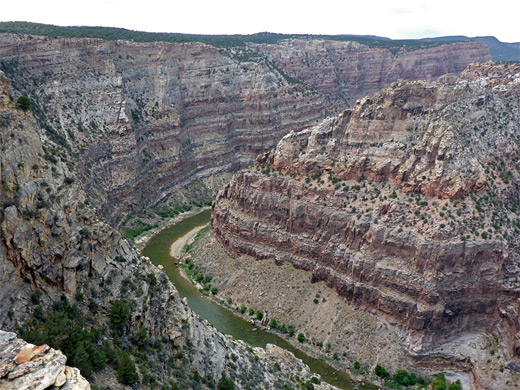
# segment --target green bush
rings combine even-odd
[[[269,324],[270,328],[277,328],[277,323],[276,319],[273,318],[271,319]]]
[[[297,340],[301,343],[303,343],[305,341],[305,337],[303,333],[299,333],[297,337]]]
[[[431,386],[433,390],[446,390],[446,387],[445,378],[444,374],[438,374],[436,378],[431,384]]]
[[[377,376],[381,378],[385,378],[389,376],[389,374],[387,370],[383,367],[377,364],[374,370],[374,371]]]
[[[461,384],[460,380],[458,380],[455,382],[450,384],[448,388],[448,390],[461,390]]]
[[[360,363],[359,361],[355,361],[354,364],[354,369],[359,370],[360,368]]]
[[[401,385],[408,386],[415,385],[416,381],[415,374],[411,373],[409,373],[405,370],[399,370],[395,373],[393,377],[394,381]]]
[[[261,321],[263,318],[263,312],[261,311],[257,311],[257,312],[256,316],[259,321]]]
[[[17,101],[17,107],[25,112],[26,111],[27,111],[30,109],[31,105],[30,99],[26,96],[20,96]]]
[[[234,390],[234,382],[231,380],[233,379],[227,378],[224,374],[220,379],[217,385],[217,390]]]

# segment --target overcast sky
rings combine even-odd
[[[359,0],[355,1],[309,0],[305,1],[263,0],[254,2],[245,0],[181,0],[25,0],[21,1],[5,1],[0,10],[0,21],[28,21],[66,26],[71,25],[108,26],[155,32],[171,32],[213,34],[247,34],[266,31],[284,33],[337,34],[362,34],[383,36],[397,39],[430,37],[448,35],[461,35],[472,36],[493,35],[504,42],[520,42],[520,0],[497,0],[493,1],[471,0]]]

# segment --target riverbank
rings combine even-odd
[[[308,342],[303,343],[298,341],[296,335],[300,332],[296,332],[293,337],[289,337],[287,333],[282,333],[269,325],[270,319],[268,312],[264,313],[263,322],[256,317],[256,310],[253,315],[249,315],[247,311],[242,312],[233,300],[229,301],[227,296],[223,295],[222,293],[212,294],[208,291],[203,294],[214,303],[225,309],[230,311],[236,316],[252,324],[254,327],[253,331],[262,331],[273,335],[282,339],[296,349],[315,359],[323,362],[332,368],[342,372],[350,376],[353,382],[357,382],[364,388],[378,388],[369,382],[378,382],[378,378],[373,373],[367,365],[356,369],[344,359],[334,359],[317,350]],[[179,275],[189,283],[193,284],[198,290],[202,292],[202,285],[194,279],[194,274],[187,272],[187,266],[184,260],[192,258],[192,254],[198,257],[195,253],[200,252],[200,241],[204,242],[204,248],[208,248],[206,241],[210,236],[210,232],[206,232],[194,242],[195,237],[202,228],[196,228],[188,233],[191,237],[191,241],[183,240],[183,244],[178,246],[181,248],[181,263],[183,264],[179,269]],[[189,254],[182,252],[185,244],[195,245],[196,249]]]
[[[170,254],[174,259],[179,260],[183,253],[183,249],[185,245],[191,244],[194,240],[198,232],[205,228],[205,227],[209,226],[209,223],[202,226],[199,226],[193,229],[188,232],[183,236],[173,242],[170,247]]]
[[[144,248],[151,238],[163,230],[178,223],[187,218],[198,214],[204,211],[212,209],[208,206],[206,207],[196,207],[191,209],[190,211],[184,212],[173,217],[160,222],[157,227],[147,231],[134,239],[134,245],[139,252]]]
[[[275,345],[288,351],[307,365],[313,373],[320,375],[323,381],[346,390],[373,390],[377,388],[372,385],[367,384],[363,385],[351,379],[344,371],[335,369],[331,366],[303,352],[301,348],[296,348],[279,335],[264,331],[237,315],[236,311],[217,304],[205,296],[212,291],[204,288],[212,285],[211,281],[202,281],[204,294],[200,293],[198,289],[189,281],[180,275],[180,268],[170,255],[171,244],[197,227],[202,227],[210,222],[210,210],[203,212],[185,219],[152,237],[142,252],[143,256],[149,257],[155,266],[161,266],[175,286],[181,298],[187,298],[188,306],[201,317],[208,321],[223,334],[229,334],[237,340],[242,340],[252,347],[268,348],[269,344]],[[200,237],[206,235],[198,233]]]

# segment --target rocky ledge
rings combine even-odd
[[[364,308],[404,330],[410,353],[419,361],[453,338],[469,332],[488,332],[501,340],[505,359],[513,366],[520,353],[519,304],[520,300],[519,263],[520,106],[520,74],[516,66],[485,66],[483,76],[462,78],[456,83],[398,82],[371,97],[359,100],[352,109],[311,129],[286,135],[274,150],[259,157],[254,168],[242,171],[222,190],[213,206],[212,231],[228,252],[292,263],[295,267],[307,270],[313,282],[323,281],[356,308]],[[471,359],[462,353],[458,358],[463,362]],[[475,76],[478,66],[474,64],[470,73]]]
[[[62,390],[90,390],[90,383],[80,375],[79,369],[65,366],[67,358],[59,351],[53,349],[46,345],[36,346],[16,337],[15,333],[0,331],[0,387],[4,390],[41,390],[51,388],[58,388]]]

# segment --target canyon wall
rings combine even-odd
[[[213,47],[198,43],[181,44],[116,42],[93,39],[54,39],[38,37],[24,37],[2,34],[0,38],[0,56],[4,70],[18,90],[26,92],[37,104],[36,113],[47,135],[54,141],[68,145],[80,154],[78,170],[90,195],[95,194],[108,215],[114,206],[123,211],[134,210],[155,205],[191,183],[197,187],[193,199],[206,187],[201,182],[211,176],[233,171],[252,162],[258,153],[271,147],[290,129],[302,129],[316,122],[324,113],[321,97],[304,86],[290,86],[281,74],[264,63],[239,61]],[[207,190],[201,197],[211,197]]]
[[[441,78],[454,80],[471,62],[486,62],[491,60],[488,48],[483,42],[460,42],[423,49],[393,53],[386,49],[366,46],[356,42],[345,42],[329,40],[307,40],[295,39],[285,41],[279,44],[260,44],[254,46],[255,50],[263,54],[289,75],[312,86],[325,97],[330,105],[340,112],[350,103],[361,97],[371,94],[399,79],[434,81]]]
[[[235,388],[244,388],[252,383],[259,388],[274,389],[276,385],[292,383],[289,378],[298,375],[306,382],[312,375],[309,368],[291,354],[273,346],[253,349],[220,333],[206,321],[201,319],[188,308],[186,300],[182,300],[164,272],[153,266],[148,259],[141,256],[110,226],[96,218],[94,209],[85,204],[85,196],[68,164],[65,154],[44,148],[36,120],[31,113],[15,107],[9,96],[7,79],[0,73],[0,329],[10,331],[16,331],[40,344],[56,344],[67,350],[67,357],[90,380],[99,385],[119,387],[115,368],[127,357],[138,363],[136,388],[148,388],[145,382],[177,388],[214,388],[223,375],[235,382]],[[27,386],[73,388],[75,382],[88,389],[76,370],[65,367],[65,356],[45,346],[28,350],[28,354],[18,365],[12,361],[26,345],[13,334],[0,332],[0,387],[21,389]],[[319,388],[332,390],[332,386],[322,383]],[[281,370],[272,370],[273,363],[280,364]],[[88,362],[95,361],[93,369]]]
[[[520,253],[519,185],[520,181],[520,68],[515,65],[472,65],[455,84],[399,81],[371,97],[362,99],[339,116],[328,118],[314,128],[286,135],[274,150],[259,156],[254,167],[240,172],[220,193],[213,205],[212,232],[228,252],[235,255],[245,254],[260,258],[274,258],[277,263],[288,262],[309,272],[312,282],[323,281],[353,306],[367,310],[405,330],[410,353],[418,359],[454,337],[471,332],[488,332],[501,337],[506,356],[512,364],[519,355],[520,336],[519,317],[520,285],[518,281]]]
[[[218,177],[252,163],[257,154],[270,148],[291,130],[300,130],[315,124],[327,114],[347,105],[350,99],[387,85],[398,77],[435,79],[444,74],[458,74],[469,62],[489,60],[489,54],[485,46],[475,43],[458,43],[395,55],[388,50],[371,48],[353,42],[295,41],[241,48],[217,48],[200,43],[184,43],[108,41],[97,39],[65,39],[0,33],[0,59],[2,68],[10,78],[17,93],[26,93],[33,101],[33,108],[45,142],[67,145],[78,157],[75,169],[83,183],[90,201],[116,224],[121,213],[134,212],[168,202],[179,204],[209,199],[222,184]]]

